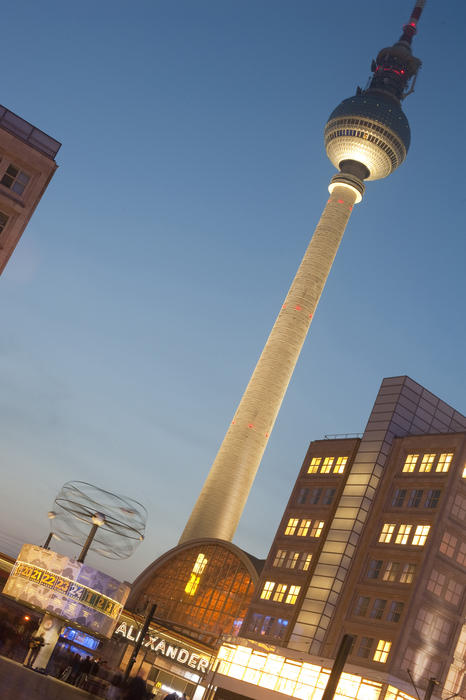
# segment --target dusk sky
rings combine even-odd
[[[323,129],[330,112],[369,78],[371,58],[398,38],[415,1],[333,0],[82,0],[78,3],[25,0],[2,7],[3,66],[0,103],[63,143],[56,160],[60,166],[0,280],[0,414],[2,457],[2,507],[0,511],[0,550],[15,556],[23,542],[42,543],[48,533],[47,513],[64,481],[83,480],[142,502],[149,514],[145,541],[128,561],[115,562],[91,555],[88,562],[123,579],[133,580],[146,565],[177,542],[328,197],[327,184],[335,171],[324,153]],[[310,440],[331,434],[363,431],[382,377],[407,374],[464,414],[466,403],[464,298],[466,289],[464,89],[466,2],[428,0],[413,47],[423,63],[414,94],[403,103],[413,134],[406,163],[388,179],[367,184],[364,200],[353,212],[234,541],[255,556],[265,557]],[[74,556],[78,548],[60,543],[58,550]]]

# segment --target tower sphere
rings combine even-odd
[[[368,91],[343,100],[331,114],[325,128],[324,137],[326,152],[331,162],[336,168],[345,170],[344,161],[360,162],[368,171],[367,180],[374,180],[386,177],[404,161],[410,144],[410,130],[408,121],[397,100],[385,93],[374,91]]]

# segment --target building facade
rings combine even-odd
[[[22,234],[51,179],[57,167],[55,157],[61,144],[17,115],[0,105],[0,274],[2,273]]]
[[[351,671],[369,683],[383,682],[374,698],[384,697],[390,683],[399,693],[414,694],[408,669],[417,686],[425,689],[431,676],[447,694],[462,693],[466,657],[466,629],[463,625],[466,609],[466,418],[408,377],[384,379],[362,437],[316,440],[310,445],[274,539],[258,585],[239,635],[254,649],[268,648],[275,655],[330,667],[344,633],[355,637],[348,661]],[[235,692],[256,698],[254,691],[236,688]],[[225,652],[227,658],[241,643],[240,639]]]

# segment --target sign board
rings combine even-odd
[[[202,674],[207,671],[210,665],[212,657],[197,650],[187,647],[169,640],[150,630],[143,641],[142,647],[151,649],[157,654],[196,671]],[[131,642],[136,642],[139,637],[139,632],[132,626],[122,621],[115,630],[115,635],[121,636]]]

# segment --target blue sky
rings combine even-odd
[[[70,3],[26,0],[3,8],[3,51],[5,58],[0,102],[64,144],[57,158],[60,166],[0,281],[0,416],[3,468],[0,549],[15,555],[22,541],[42,542],[48,531],[47,512],[64,481],[81,479],[142,501],[149,512],[146,540],[130,560],[115,563],[91,556],[89,562],[130,581],[155,557],[176,544],[328,196],[326,186],[334,171],[323,149],[323,126],[334,107],[368,80],[371,58],[396,39],[414,4],[407,0],[354,2],[314,0],[155,0]],[[448,3],[427,2],[414,47],[423,64],[415,93],[403,103],[413,131],[407,162],[387,180],[368,183],[363,203],[355,208],[260,469],[234,542],[257,556],[265,556],[309,442],[330,433],[362,431],[382,377],[406,373],[464,413],[466,409],[464,298],[465,290],[464,182],[465,142],[461,131],[466,98],[462,86],[465,3],[453,0]]]

